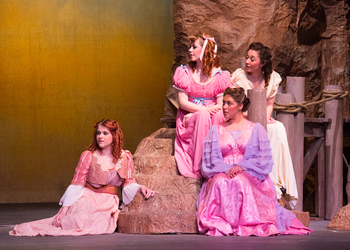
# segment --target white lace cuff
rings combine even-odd
[[[75,202],[83,195],[84,187],[80,185],[69,185],[64,194],[60,200],[59,205],[66,206],[70,206]]]
[[[122,198],[123,202],[120,208],[122,208],[126,205],[127,205],[131,202],[138,191],[141,185],[140,185],[136,183],[131,183],[123,188],[122,193]]]

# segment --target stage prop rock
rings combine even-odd
[[[179,233],[198,233],[196,219],[196,203],[201,186],[201,181],[196,179],[183,177],[179,174],[174,157],[174,142],[176,134],[176,130],[171,128],[161,128],[150,136],[142,140],[137,149],[134,155],[134,168],[133,175],[139,184],[142,184],[158,192],[155,196],[146,201],[142,194],[137,194],[132,202],[123,209],[120,214],[118,220],[118,232],[125,233],[148,234]]]
[[[291,212],[296,215],[296,218],[300,220],[300,221],[304,226],[309,227],[309,220],[310,222],[309,212],[297,211],[292,210]]]
[[[350,230],[350,204],[348,204],[340,209],[332,219],[330,223],[328,225],[328,229],[339,230]]]
[[[350,34],[349,30],[350,24],[349,0],[331,0],[327,1],[313,0],[298,0],[294,1],[286,0],[240,0],[215,1],[209,0],[174,0],[174,29],[175,33],[173,73],[180,64],[186,64],[189,59],[188,52],[189,43],[188,36],[201,32],[207,33],[214,37],[218,44],[218,55],[223,68],[232,72],[240,67],[240,58],[244,57],[250,42],[261,42],[272,49],[274,70],[281,74],[283,80],[287,76],[306,76],[305,101],[315,101],[321,99],[323,90],[327,84],[343,86],[345,90],[349,90],[349,79],[350,59],[349,46]],[[164,118],[175,118],[178,105],[177,100],[177,93],[170,83],[167,95]],[[324,113],[324,105],[308,107],[306,117],[322,117]],[[349,99],[343,99],[343,113],[345,118],[350,118],[349,106]],[[281,84],[285,87],[285,80]]]

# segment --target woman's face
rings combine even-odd
[[[199,61],[200,59],[200,55],[202,51],[202,46],[200,45],[200,41],[198,38],[193,44],[192,42],[189,50],[189,54],[192,62],[193,61]]]
[[[236,101],[229,95],[225,95],[223,98],[223,106],[222,106],[224,117],[227,119],[231,119],[235,118],[238,113],[241,113],[241,109],[243,108],[243,104],[238,105]]]
[[[111,133],[108,128],[102,125],[99,125],[97,130],[96,139],[97,142],[100,148],[103,149],[110,147],[111,147],[113,141],[113,137]]]
[[[260,59],[259,52],[254,50],[249,50],[247,53],[245,61],[246,71],[248,73],[254,73],[262,70],[262,68],[264,65],[261,61]]]

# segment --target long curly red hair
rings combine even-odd
[[[202,60],[203,64],[203,72],[206,76],[210,77],[213,68],[216,67],[220,67],[219,59],[218,57],[214,51],[215,49],[215,43],[212,41],[208,40],[203,56]],[[210,37],[212,37],[210,35],[202,33],[200,33],[194,36],[189,36],[189,39],[192,45],[198,38],[201,46],[203,46],[204,42],[204,40],[203,36]],[[191,60],[188,64],[192,70],[194,72],[196,68],[196,62],[192,61]]]
[[[111,152],[114,158],[113,161],[115,164],[121,157],[121,155],[123,147],[124,142],[123,139],[123,134],[119,126],[118,122],[115,121],[110,119],[103,119],[95,124],[94,127],[95,128],[94,135],[92,139],[92,143],[86,148],[90,151],[93,152],[97,150],[102,151],[102,150],[99,146],[96,139],[97,131],[99,126],[105,126],[109,130],[112,135],[113,139],[112,142],[112,147]]]

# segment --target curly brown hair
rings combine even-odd
[[[210,77],[213,68],[216,67],[220,67],[219,59],[215,52],[214,53],[215,47],[215,43],[212,41],[208,40],[203,56],[202,60],[203,64],[203,74],[207,76],[208,77]],[[203,46],[205,39],[202,37],[211,37],[210,35],[202,33],[200,33],[194,36],[189,36],[189,39],[192,45],[197,39],[199,39],[200,45]],[[196,62],[194,61],[189,61],[188,64],[192,70],[194,72],[196,68]]]
[[[265,87],[266,90],[269,84],[271,74],[273,70],[272,69],[272,56],[269,48],[263,45],[262,43],[258,42],[254,42],[250,44],[248,49],[247,52],[250,50],[253,50],[258,52],[261,62],[264,63],[264,66],[262,67],[263,75],[264,73]]]
[[[96,139],[97,131],[99,126],[105,126],[109,130],[112,135],[113,139],[112,142],[112,147],[111,152],[114,158],[113,161],[115,164],[121,157],[121,155],[123,147],[124,142],[123,139],[123,134],[119,126],[118,122],[115,121],[110,119],[103,119],[95,124],[94,127],[95,128],[94,135],[92,139],[92,143],[86,148],[90,151],[93,152],[97,150],[102,151],[102,150],[99,146]]]
[[[233,99],[238,105],[243,104],[243,107],[241,111],[243,112],[247,111],[250,105],[250,99],[246,96],[245,91],[242,87],[237,88],[233,88],[227,87],[224,92],[224,96],[228,95],[233,98]]]

